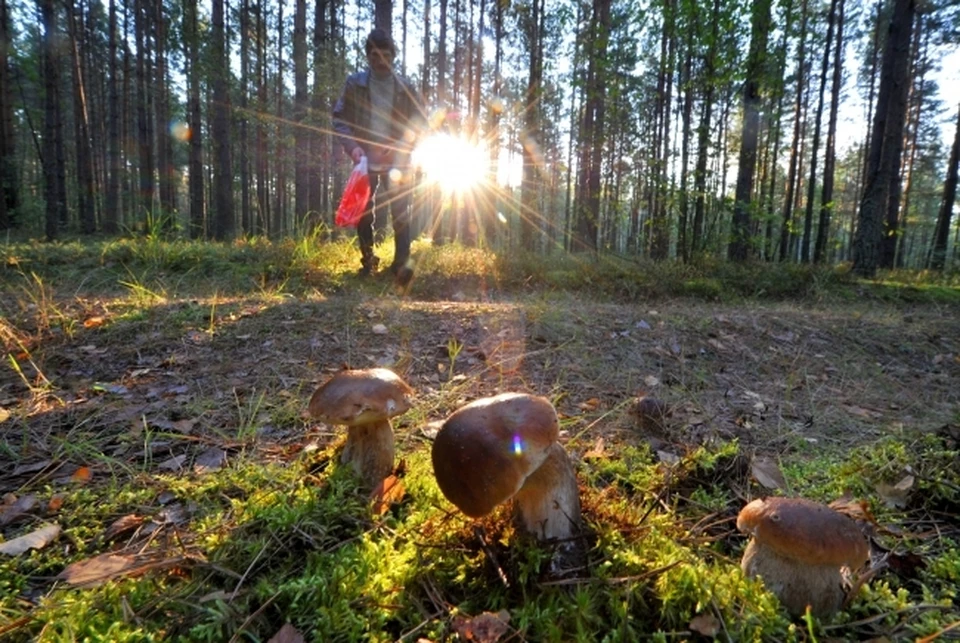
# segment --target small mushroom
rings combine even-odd
[[[395,452],[394,437],[390,419],[407,411],[411,405],[409,397],[414,391],[397,375],[384,367],[371,369],[345,370],[334,375],[314,392],[309,402],[308,411],[311,416],[326,423],[348,426],[347,440],[341,458],[341,462],[350,464],[367,486],[373,487],[392,472]]]
[[[432,450],[432,462],[439,487],[447,498],[469,517],[478,518],[488,514],[498,505],[511,498],[515,498],[517,514],[525,530],[537,536],[540,540],[567,539],[574,535],[581,518],[579,492],[573,466],[563,447],[558,443],[559,425],[555,409],[547,399],[529,394],[506,393],[476,400],[458,409],[446,420],[435,438]]]
[[[737,520],[737,529],[752,536],[745,550],[740,566],[748,577],[762,577],[766,587],[777,596],[790,613],[795,616],[803,615],[808,605],[815,616],[826,617],[840,609],[846,597],[842,571],[843,566],[854,572],[869,559],[869,549],[865,538],[854,520],[825,505],[801,498],[771,497],[752,501],[741,510]]]

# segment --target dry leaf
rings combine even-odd
[[[17,498],[11,494],[11,497],[5,497],[6,500],[12,500],[0,508],[0,527],[4,526],[24,517],[37,506],[37,501],[35,496],[31,494]]]
[[[496,643],[509,629],[508,623],[510,618],[508,610],[502,610],[496,614],[489,612],[484,612],[473,618],[461,616],[455,617],[452,624],[454,629],[461,638],[466,641],[474,641],[478,643]]]
[[[379,324],[372,325],[371,331],[373,334],[380,335],[387,335],[388,331],[387,327],[383,324]]]
[[[34,531],[19,537],[10,540],[0,544],[0,553],[13,556],[19,555],[30,549],[41,549],[57,538],[61,531],[60,525],[54,523],[46,525]]]
[[[12,473],[13,476],[17,476],[28,473],[33,473],[47,468],[51,464],[51,460],[43,460],[38,462],[24,465],[19,465],[15,467]]]
[[[226,453],[222,450],[216,447],[211,447],[200,454],[196,459],[194,463],[194,471],[199,474],[203,474],[215,472],[221,469],[226,460]]]
[[[281,628],[274,636],[269,639],[268,643],[304,643],[305,640],[302,634],[290,623],[286,623]]]
[[[59,574],[58,578],[73,586],[93,586],[121,576],[138,567],[135,557],[106,553],[92,558],[72,563]]]
[[[88,329],[95,328],[101,326],[105,323],[105,319],[100,316],[91,317],[84,321],[83,326]]]
[[[162,462],[158,464],[158,468],[174,471],[178,471],[183,468],[183,464],[186,459],[187,455],[178,455]]]
[[[10,413],[7,409],[0,407],[0,423],[2,423],[6,421],[10,418]]]
[[[751,472],[755,479],[764,487],[771,490],[781,489],[786,487],[786,482],[777,462],[772,458],[765,456],[758,456],[753,458],[751,465]]]
[[[376,487],[371,495],[373,505],[372,510],[375,515],[382,515],[388,511],[390,506],[401,501],[405,494],[405,488],[401,480],[396,476],[391,474],[382,480]]]
[[[691,620],[688,626],[690,630],[709,637],[716,637],[721,628],[721,624],[717,618],[712,614],[699,614]]]
[[[660,461],[668,465],[674,465],[678,464],[681,460],[680,456],[671,452],[663,450],[657,450],[657,455]]]
[[[876,485],[876,491],[888,506],[896,508],[902,508],[906,507],[909,494],[913,487],[915,480],[912,475],[907,475],[894,485],[881,482]]]
[[[649,376],[644,377],[644,384],[649,388],[655,388],[660,385],[660,381],[658,377],[651,375],[647,375]]]
[[[874,525],[878,524],[875,518],[870,511],[867,501],[853,499],[848,497],[843,497],[829,503],[829,507],[855,520],[869,523]]]
[[[130,514],[121,517],[114,521],[105,531],[103,535],[104,539],[109,541],[113,540],[122,535],[130,532],[138,528],[145,521],[144,517],[134,514]]]
[[[234,593],[223,590],[215,590],[199,598],[198,601],[201,604],[213,601],[228,601]]]
[[[583,459],[598,458],[606,458],[604,437],[600,436],[592,448],[583,454]]]
[[[597,398],[591,398],[579,404],[578,407],[580,410],[589,411],[594,410],[598,408],[600,404],[600,400]]]
[[[79,484],[84,484],[92,479],[93,475],[91,469],[86,466],[80,466],[70,477],[71,482]]]
[[[844,405],[843,408],[849,413],[857,417],[868,420],[873,420],[882,418],[883,414],[877,411],[864,408],[854,405]]]

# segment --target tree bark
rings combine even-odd
[[[892,178],[898,175],[899,171],[907,97],[911,38],[913,19],[916,9],[916,0],[896,0],[885,43],[875,117],[873,123],[865,190],[860,203],[859,224],[854,243],[854,273],[872,279],[883,260],[883,245],[884,235],[896,234],[895,223],[891,229],[889,218],[884,225],[884,213],[889,214],[890,186]]]
[[[230,116],[231,118],[231,104],[227,74],[228,66],[224,9],[224,0],[213,0],[212,9],[212,31],[211,35],[213,70],[213,106],[211,133],[214,150],[213,184],[214,202],[214,222],[213,237],[220,241],[232,241],[236,232],[234,206]]]
[[[834,54],[830,112],[824,162],[824,173],[817,236],[814,254],[814,262],[818,264],[825,262],[832,215],[836,208],[833,194],[836,157],[836,135],[840,94],[842,90],[843,48],[843,35],[845,16],[845,0],[839,0],[837,23],[836,47]]]
[[[294,138],[296,166],[294,171],[295,207],[295,219],[299,230],[305,231],[315,223],[309,220],[309,174],[310,164],[308,127],[306,122],[307,112],[307,66],[306,43],[306,0],[296,0],[295,6],[293,44],[294,84],[295,89],[293,123],[297,134]]]
[[[16,226],[18,222],[16,215],[20,200],[19,177],[16,149],[16,137],[14,129],[12,92],[8,90],[0,91],[0,230],[5,230]],[[0,87],[11,88],[12,82],[9,65],[9,54],[12,38],[12,27],[7,0],[0,0]]]
[[[710,138],[716,89],[715,84],[716,59],[719,36],[720,8],[720,0],[714,0],[711,16],[711,37],[704,63],[703,81],[706,84],[702,115],[698,127],[698,140],[697,163],[694,173],[694,186],[695,198],[694,213],[690,245],[692,257],[698,255],[704,247],[704,223],[706,214],[707,169],[709,158]]]
[[[67,223],[64,146],[59,94],[59,59],[57,43],[59,38],[56,15],[56,6],[53,0],[39,0],[39,6],[44,29],[41,37],[43,98],[44,106],[43,166],[44,180],[44,195],[46,202],[45,231],[47,241],[54,241],[58,236],[59,228]]]
[[[800,155],[804,88],[805,88],[805,70],[806,38],[808,15],[808,2],[804,0],[801,9],[801,25],[799,35],[796,90],[793,129],[793,133],[787,179],[779,247],[779,256],[781,261],[786,261],[789,257],[789,242],[792,232],[793,207],[798,176]]]
[[[771,20],[771,0],[754,0],[751,33],[751,43],[747,63],[747,75],[743,95],[743,130],[741,142],[731,240],[729,248],[729,257],[732,261],[743,262],[748,258],[750,242],[752,195],[757,153],[757,144],[759,124],[760,91],[764,82],[766,50]]]
[[[944,271],[952,214],[957,195],[958,175],[960,168],[960,108],[958,108],[956,131],[947,168],[946,179],[944,184],[942,201],[938,216],[931,263],[931,269],[939,271]]]

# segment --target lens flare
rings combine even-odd
[[[516,434],[513,437],[513,450],[515,455],[518,456],[522,455],[523,451],[523,447],[521,437]]]
[[[488,153],[482,145],[474,144],[460,137],[441,133],[429,137],[422,142],[413,153],[414,163],[422,168],[427,178],[444,190],[450,192],[466,192],[483,182],[487,178],[488,162]]]

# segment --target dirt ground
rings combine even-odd
[[[51,437],[82,428],[86,436],[99,435],[106,454],[122,457],[144,446],[121,436],[144,426],[194,436],[194,452],[209,441],[203,436],[257,436],[268,442],[297,438],[306,429],[319,430],[302,412],[314,387],[341,367],[387,366],[399,372],[417,391],[418,403],[397,425],[398,440],[418,439],[427,422],[441,419],[461,404],[481,396],[511,390],[549,395],[558,406],[567,440],[587,442],[628,436],[638,428],[632,410],[639,395],[658,398],[671,410],[665,423],[643,428],[654,439],[691,445],[713,437],[738,440],[758,451],[784,453],[804,443],[832,449],[866,443],[891,430],[932,431],[957,420],[960,403],[960,324],[955,311],[928,306],[894,307],[888,304],[813,307],[791,303],[732,305],[683,300],[618,305],[545,298],[506,301],[428,301],[354,294],[322,298],[224,299],[167,302],[137,311],[105,301],[78,301],[70,308],[77,317],[72,337],[58,331],[36,333],[30,356],[18,355],[22,375],[11,368],[0,370],[0,405],[6,425],[25,420],[33,437],[31,449],[52,448]],[[180,442],[167,454],[159,444],[153,460],[182,452]]]

